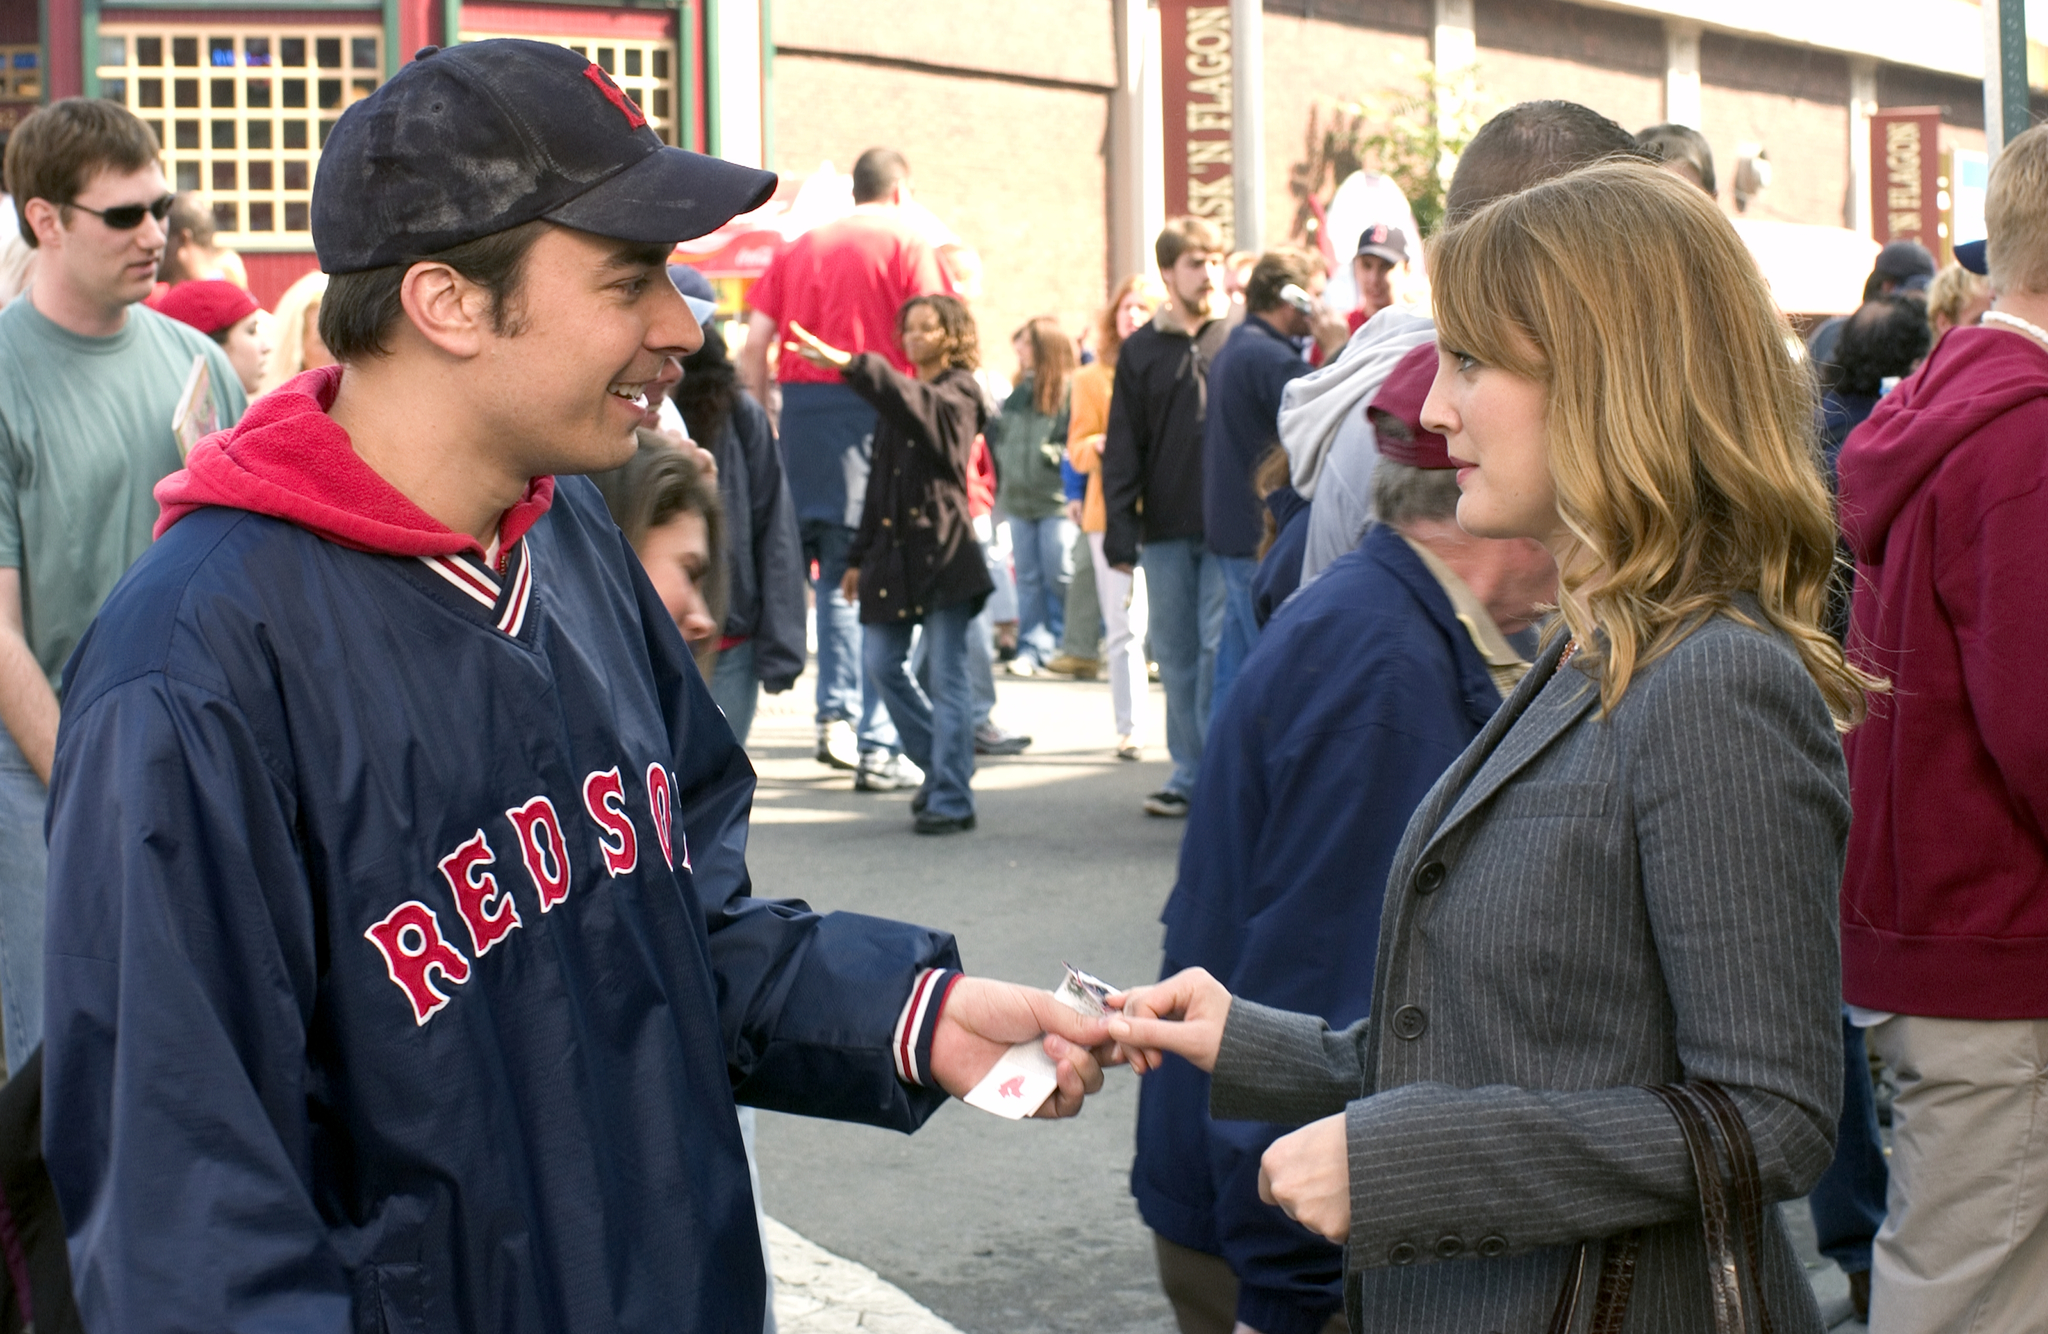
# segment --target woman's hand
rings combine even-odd
[[[1351,1218],[1346,1117],[1342,1112],[1316,1121],[1273,1142],[1262,1157],[1259,1178],[1260,1197],[1276,1206],[1301,1225],[1339,1245],[1347,1240]]]
[[[838,370],[845,368],[852,359],[852,354],[825,343],[798,323],[792,320],[789,325],[790,337],[783,344],[785,350],[794,352],[813,364],[825,369]]]
[[[1133,989],[1107,999],[1110,1006],[1123,1012],[1109,1020],[1109,1036],[1118,1043],[1132,1067],[1142,1074],[1160,1067],[1163,1053],[1170,1052],[1183,1057],[1205,1072],[1213,1071],[1232,998],[1227,989],[1201,968],[1189,968],[1158,984]]]
[[[1065,503],[1068,520],[1078,526],[1082,522],[1083,514],[1083,502],[1078,500],[1070,500]]]
[[[844,601],[850,604],[857,603],[859,590],[859,567],[848,567],[843,574],[840,586],[840,593]]]

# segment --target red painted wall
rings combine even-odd
[[[83,92],[80,44],[81,0],[49,0],[49,39],[46,91],[49,100],[79,95]]]
[[[373,6],[358,10],[330,11],[323,10],[207,9],[178,8],[102,10],[101,25],[158,24],[189,26],[215,24],[238,27],[273,25],[295,27],[382,25],[382,10]],[[71,7],[70,31],[75,35],[78,24],[78,0],[49,0],[52,7],[51,28],[53,42],[58,28],[58,12],[61,5]]]
[[[263,308],[274,309],[277,302],[295,280],[319,267],[315,254],[308,252],[241,252],[241,258],[249,280],[249,290]]]
[[[0,42],[11,44],[36,44],[40,42],[38,5],[32,0],[5,0],[0,5]]]

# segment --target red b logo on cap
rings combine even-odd
[[[594,83],[606,98],[627,118],[630,128],[635,129],[647,126],[648,122],[637,106],[617,86],[598,64],[590,63],[584,71],[584,75]]]

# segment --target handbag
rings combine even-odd
[[[1666,1105],[1679,1123],[1698,1184],[1715,1334],[1772,1334],[1773,1326],[1762,1294],[1760,1252],[1764,1207],[1754,1143],[1731,1096],[1717,1082],[1700,1080],[1647,1087]],[[1641,1228],[1604,1239],[1581,1243],[1553,1311],[1549,1334],[1569,1334],[1576,1327],[1594,1247],[1599,1247],[1598,1273],[1587,1334],[1620,1334],[1626,1318],[1641,1236]],[[1725,1157],[1729,1170],[1725,1181],[1720,1163]]]

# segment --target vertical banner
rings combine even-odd
[[[1225,249],[1234,248],[1233,49],[1230,5],[1226,4],[1192,4],[1185,0],[1160,0],[1165,212],[1168,217],[1186,214],[1208,218],[1223,231]]]
[[[1939,107],[1880,110],[1871,117],[1872,211],[1873,237],[1881,244],[1897,239],[1913,239],[1938,256],[1943,253],[1943,239],[1940,233],[1940,188]]]

